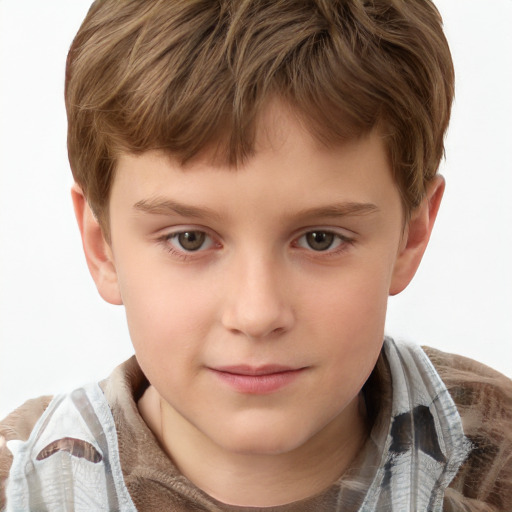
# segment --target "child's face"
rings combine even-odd
[[[393,181],[383,141],[376,133],[333,149],[321,148],[287,111],[276,107],[263,117],[257,140],[257,151],[240,170],[211,166],[206,159],[185,168],[159,153],[120,157],[110,202],[112,257],[121,299],[125,306],[131,336],[141,368],[166,403],[170,415],[192,428],[201,438],[233,453],[282,453],[304,445],[329,425],[344,423],[349,410],[352,415],[359,392],[373,368],[382,345],[387,298],[394,287],[394,269],[401,250],[403,216],[399,194]]]

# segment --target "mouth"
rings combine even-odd
[[[279,390],[294,382],[306,369],[306,367],[295,368],[281,365],[267,365],[255,367],[246,365],[238,365],[236,366],[230,366],[210,368],[214,375],[224,383],[239,393],[250,394],[268,394]]]

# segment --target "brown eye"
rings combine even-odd
[[[177,240],[179,244],[184,250],[189,251],[196,251],[200,249],[203,245],[205,241],[206,237],[205,233],[201,231],[186,231],[176,235]]]
[[[324,251],[328,249],[332,246],[336,236],[335,234],[330,232],[324,231],[313,231],[306,234],[305,236],[307,244],[310,248],[316,251]]]

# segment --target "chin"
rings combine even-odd
[[[299,432],[293,432],[294,428],[293,426],[283,430],[283,428],[276,429],[275,426],[257,429],[252,426],[251,428],[241,428],[235,432],[231,431],[225,431],[223,437],[219,444],[221,444],[225,450],[242,455],[258,455],[265,456],[278,455],[290,452],[307,442],[307,436],[301,436]]]

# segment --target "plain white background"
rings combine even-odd
[[[63,98],[64,66],[67,49],[87,10],[90,0],[0,0],[0,310],[0,418],[28,398],[67,390],[88,381],[101,379],[132,353],[122,308],[102,303],[88,274],[68,192],[72,182],[66,155],[66,128]],[[475,358],[512,376],[512,120],[512,57],[512,0],[438,0],[456,66],[457,90],[451,126],[446,143],[447,157],[441,169],[447,180],[447,190],[433,238],[422,265],[412,285],[403,294],[390,300],[387,333]]]

